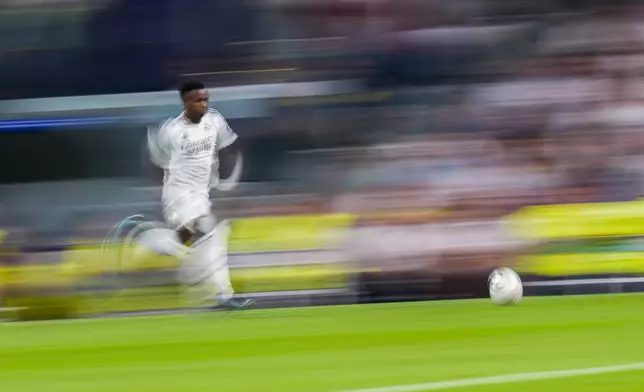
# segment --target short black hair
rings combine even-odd
[[[180,94],[182,98],[188,93],[194,90],[200,90],[205,89],[205,85],[201,82],[196,80],[192,80],[186,82],[182,84],[179,90]]]

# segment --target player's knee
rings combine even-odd
[[[177,231],[178,235],[182,243],[187,245],[189,244],[194,245],[199,242],[203,242],[204,237],[212,235],[216,227],[216,221],[214,217],[209,215],[206,215],[196,219],[189,224],[181,227]]]
[[[211,232],[215,230],[216,226],[216,222],[215,218],[211,215],[207,215],[198,219],[195,223],[195,228],[197,233],[204,235]]]

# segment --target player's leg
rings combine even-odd
[[[158,227],[153,227],[143,231],[138,235],[134,239],[137,243],[158,254],[175,257],[181,259],[187,257],[191,250],[181,239],[180,235],[174,230],[158,225]]]
[[[215,300],[217,307],[232,309],[245,309],[253,304],[253,300],[236,298],[235,299],[227,262],[227,253],[229,233],[229,227],[226,221],[217,223],[212,215],[208,214],[198,218],[188,226],[182,227],[182,232],[192,233],[191,255],[183,261],[180,272],[181,281],[187,286],[191,296],[208,300]],[[184,238],[189,235],[184,234]]]
[[[105,311],[104,302],[112,298],[127,287],[131,275],[127,272],[136,270],[154,254],[168,255],[181,259],[186,257],[191,252],[190,248],[180,243],[175,231],[167,228],[163,222],[152,219],[153,215],[143,214],[136,214],[127,217],[116,224],[112,228],[107,234],[103,242],[102,251],[104,255],[105,273],[96,277],[95,284],[96,304],[98,313]]]
[[[171,227],[175,227],[182,240],[191,242],[189,255],[182,259],[179,276],[183,284],[187,287],[190,297],[213,300],[221,307],[236,309],[242,309],[252,305],[253,301],[236,298],[231,284],[227,261],[227,254],[229,231],[227,222],[218,223],[210,211],[210,203],[207,196],[197,194],[169,205],[165,210],[166,219]]]
[[[214,217],[209,214],[195,219],[193,213],[171,213],[180,223],[190,219],[194,220],[176,229],[169,229],[161,223],[142,217],[128,225],[124,240],[128,244],[135,243],[147,250],[159,254],[177,257],[180,261],[179,277],[182,284],[187,288],[187,292],[191,302],[216,302],[219,307],[234,309],[243,309],[252,305],[254,301],[235,298],[227,263],[227,249],[229,229],[227,222],[221,222],[216,226]],[[171,227],[176,227],[176,221],[170,221]]]
[[[131,245],[136,244],[143,248],[158,254],[182,258],[190,252],[190,248],[184,245],[178,237],[176,231],[168,228],[161,222],[154,220],[150,216],[143,214],[135,214],[124,219],[114,226],[108,233],[103,244],[103,250],[105,251],[111,246],[115,244],[120,244],[124,245],[117,252],[117,261],[122,264],[131,262],[129,258],[133,257]]]

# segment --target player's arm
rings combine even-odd
[[[223,117],[219,115],[220,126],[217,135],[218,175],[220,179],[215,187],[220,190],[229,190],[235,187],[240,180],[243,170],[243,152],[237,135],[227,123]]]
[[[233,173],[237,163],[238,156],[241,156],[242,150],[240,146],[240,142],[238,140],[218,151],[219,161],[219,166],[218,170],[220,179],[225,179],[230,178]]]
[[[145,167],[147,176],[152,179],[155,183],[160,184],[162,183],[165,173],[169,166],[172,155],[172,144],[169,139],[167,129],[169,120],[156,126],[147,127],[147,150]]]

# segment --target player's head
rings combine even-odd
[[[209,93],[205,88],[204,84],[198,81],[188,81],[182,85],[179,91],[186,111],[188,115],[202,116],[207,112],[208,108]]]

